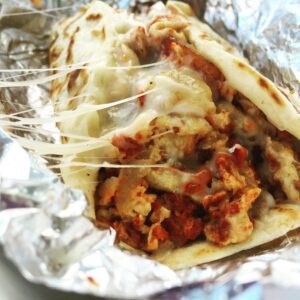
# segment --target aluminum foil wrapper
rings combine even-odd
[[[3,246],[6,256],[14,262],[21,272],[28,280],[61,290],[92,294],[103,297],[129,298],[182,299],[260,299],[265,296],[291,298],[291,292],[300,290],[300,238],[294,238],[292,242],[287,235],[273,250],[242,254],[220,261],[176,272],[149,259],[123,251],[114,246],[115,232],[111,230],[98,230],[85,215],[87,203],[82,192],[67,188],[56,174],[49,171],[41,158],[28,153],[0,129],[0,242]],[[223,36],[245,51],[251,62],[264,73],[281,85],[299,91],[300,57],[300,10],[296,9],[297,1],[287,0],[283,1],[263,0],[250,1],[244,0],[210,0],[206,1],[187,1],[195,8],[198,15],[203,17]],[[48,38],[53,22],[76,11],[81,4],[88,1],[38,1],[20,0],[2,2],[0,17],[0,69],[19,69],[47,67]],[[28,109],[24,116],[47,116],[53,112],[49,99],[49,86],[45,84],[19,88],[5,88],[0,90],[0,111],[14,113]],[[109,1],[111,5],[140,10],[152,1],[124,1]],[[44,134],[35,134],[34,138],[56,142],[58,137],[44,130]],[[1,80],[20,80],[26,77],[22,76],[11,78],[20,73],[1,73]],[[35,78],[40,75],[27,74],[26,79]]]
[[[260,0],[207,0],[204,16],[205,21],[211,25],[219,34],[244,51],[245,55],[250,61],[252,65],[276,83],[291,90],[296,92],[300,97],[300,16],[299,1],[295,0],[270,0],[266,1]],[[190,1],[196,3],[199,1]]]

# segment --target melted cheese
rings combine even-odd
[[[56,112],[74,110],[83,104],[97,105],[121,100],[145,91],[154,90],[143,99],[143,106],[138,101],[130,106],[134,116],[128,116],[126,105],[119,107],[120,115],[126,116],[126,120],[115,119],[114,108],[90,112],[61,121],[58,125],[61,131],[65,133],[105,139],[108,143],[105,147],[65,156],[65,161],[101,164],[106,153],[112,163],[117,157],[117,150],[109,143],[115,135],[123,134],[134,138],[138,132],[149,130],[150,124],[155,118],[172,113],[202,118],[215,112],[216,108],[212,100],[212,92],[199,74],[189,68],[180,67],[167,63],[147,69],[118,69],[110,70],[104,67],[113,67],[136,66],[141,64],[140,58],[129,45],[133,33],[138,31],[142,34],[152,23],[150,36],[163,38],[169,33],[183,41],[220,69],[230,86],[243,94],[262,110],[274,125],[291,133],[300,139],[300,117],[292,105],[272,83],[250,67],[235,49],[217,35],[207,26],[201,23],[193,17],[190,8],[182,3],[171,1],[165,6],[158,4],[146,15],[134,16],[122,11],[118,11],[99,1],[95,1],[81,9],[76,15],[58,23],[53,32],[53,44],[50,50],[51,67],[55,68],[83,62],[93,67],[81,70],[75,70],[68,74],[53,81],[51,90]],[[85,190],[90,202],[90,216],[94,214],[94,195],[98,178],[98,168],[66,167],[62,169],[63,178],[68,185]],[[161,16],[169,16],[168,22],[154,23]],[[74,138],[69,138],[68,144],[79,142]],[[82,95],[86,96],[70,101],[70,97],[76,97]]]

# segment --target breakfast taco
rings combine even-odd
[[[49,56],[51,68],[70,67],[69,71],[52,81],[51,92],[56,112],[72,112],[70,117],[57,123],[60,131],[66,135],[61,141],[67,145],[60,168],[66,184],[84,191],[89,201],[89,214],[99,226],[111,226],[116,230],[118,242],[124,246],[143,251],[153,258],[175,269],[183,268],[218,259],[271,241],[300,226],[300,117],[298,99],[287,90],[279,87],[254,69],[238,51],[195,17],[190,7],[182,2],[170,1],[166,4],[157,3],[146,13],[136,15],[110,7],[98,0],[83,7],[73,16],[60,21],[54,28]]]

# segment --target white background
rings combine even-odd
[[[85,295],[83,296],[69,293],[65,293],[53,290],[40,285],[33,284],[28,282],[22,277],[13,264],[8,261],[4,256],[3,250],[0,247],[0,300],[70,300],[93,300],[100,299],[94,297]]]

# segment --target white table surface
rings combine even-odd
[[[93,300],[100,299],[95,297],[84,295],[78,295],[70,293],[66,293],[50,289],[40,285],[30,283],[23,278],[17,270],[13,264],[4,257],[3,251],[0,247],[0,300]]]

